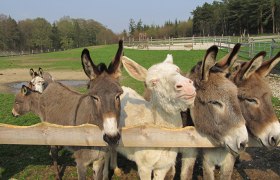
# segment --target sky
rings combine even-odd
[[[176,19],[181,21],[186,20],[191,17],[191,13],[197,6],[201,6],[206,2],[211,4],[214,0],[143,0],[139,1],[131,0],[0,0],[0,14],[4,14],[11,17],[17,21],[28,19],[26,18],[33,19],[40,17],[44,18],[51,23],[57,21],[64,16],[69,16],[73,18],[93,19],[99,22],[116,33],[121,33],[124,29],[128,31],[129,24],[129,20],[132,19],[137,23],[141,19],[142,23],[148,25],[163,25],[166,21],[170,21],[174,22]]]

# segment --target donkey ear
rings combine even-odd
[[[43,70],[40,66],[38,70],[39,76],[41,76],[42,78],[43,74]]]
[[[27,95],[29,91],[28,87],[27,87],[24,85],[22,85],[21,92],[23,95]]]
[[[121,63],[121,59],[123,52],[123,40],[119,40],[119,46],[116,54],[114,59],[110,64],[108,68],[108,73],[113,75],[114,78],[117,78],[121,76],[121,68],[120,70]]]
[[[224,70],[228,70],[234,63],[238,57],[238,53],[240,49],[241,45],[242,44],[238,43],[233,47],[232,51],[219,60],[220,61],[216,63],[216,66]]]
[[[262,64],[260,68],[256,71],[260,76],[264,77],[268,75],[273,68],[277,65],[280,60],[280,52],[277,52],[279,53],[270,60],[266,61],[265,60]]]
[[[215,46],[211,46],[207,51],[206,54],[202,63],[201,70],[201,80],[203,80],[207,81],[209,76],[209,72],[211,68],[215,65],[215,62],[218,51],[218,47],[214,45]]]
[[[125,69],[128,73],[130,76],[139,81],[140,81],[144,82],[146,78],[147,74],[147,69],[146,69],[134,61],[125,56],[123,56],[122,59],[122,63]]]
[[[32,67],[29,72],[31,77],[34,78],[35,77],[35,73]]]
[[[164,63],[168,63],[173,64],[173,58],[172,54],[167,54],[166,59],[162,62]]]
[[[267,53],[263,51],[259,53],[251,60],[252,61],[246,63],[246,64],[242,66],[240,72],[239,70],[240,74],[239,75],[241,80],[244,80],[249,78],[262,64],[264,58],[266,54]]]
[[[81,58],[81,62],[82,62],[83,69],[85,73],[89,78],[91,80],[96,78],[96,76],[100,74],[97,68],[92,61],[88,49],[84,49],[82,52]]]

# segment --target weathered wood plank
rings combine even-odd
[[[35,145],[56,145],[89,146],[106,146],[103,140],[101,130],[96,126],[88,124],[79,126],[63,126],[46,123],[40,123],[32,126],[17,126],[5,124],[0,124],[0,144],[12,144]],[[209,140],[208,138],[200,134],[192,127],[173,129],[161,128],[150,126],[138,126],[134,127],[121,128],[121,134],[122,138],[120,142],[120,146],[131,147],[216,147]],[[260,145],[257,142],[252,140],[249,144],[250,147],[256,147]]]

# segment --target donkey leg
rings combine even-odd
[[[138,169],[139,176],[141,180],[151,180],[152,170],[144,166],[141,166],[137,165]]]
[[[93,162],[93,179],[95,180],[99,180],[104,179],[102,180],[106,180],[110,179],[108,177],[108,166],[107,169],[104,165],[104,159],[100,159],[98,160]]]
[[[180,178],[182,180],[190,180],[192,179],[193,171],[197,155],[197,149],[193,148],[189,148],[187,149],[183,149],[182,152],[182,164]]]
[[[76,160],[77,165],[76,165],[78,176],[78,180],[86,180],[87,165],[85,165],[82,161]]]
[[[235,161],[235,157],[232,154],[228,153],[227,154],[225,158],[224,162],[221,167],[220,171],[221,171],[220,179],[225,180],[230,180],[232,175],[233,170]]]
[[[81,180],[86,180],[86,177],[87,167],[91,162],[92,164],[92,159],[90,155],[90,151],[86,149],[83,149],[77,148],[74,150],[73,157],[75,158],[77,171],[78,175],[78,179]]]
[[[50,153],[50,154],[52,158],[54,167],[56,171],[56,179],[61,180],[62,178],[60,173],[60,169],[58,163],[58,153],[59,149],[58,151],[58,146],[51,146]]]
[[[174,179],[176,171],[175,165],[173,165],[166,174],[165,178],[163,179],[167,180],[171,180]]]
[[[115,148],[111,148],[113,149],[110,149],[110,169],[113,169],[114,170],[114,174],[117,176],[121,176],[123,174],[122,170],[118,167],[117,162],[117,152]],[[106,161],[105,164],[106,166]]]
[[[212,164],[212,163],[208,161],[204,158],[203,161],[203,179],[206,180],[214,180],[214,176],[215,164]]]
[[[155,169],[153,172],[154,178],[153,176],[153,180],[164,180],[167,173],[170,169],[171,168],[173,167],[167,167],[165,168],[159,169]]]

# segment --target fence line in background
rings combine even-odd
[[[0,144],[14,144],[37,145],[51,145],[84,146],[105,146],[100,129],[97,126],[88,124],[79,126],[63,126],[46,123],[45,122],[30,126],[17,126],[6,124],[0,124]],[[121,129],[121,140],[119,144],[120,146],[131,147],[199,147],[201,148],[218,147],[210,142],[208,138],[197,132],[194,127],[189,127],[173,129],[161,128],[149,125],[151,126],[142,125],[144,126],[126,127]],[[248,147],[260,147],[259,143],[252,139],[251,139]]]
[[[245,58],[252,58],[256,54],[261,51],[267,51],[267,56],[271,57],[275,55],[276,53],[280,51],[280,35],[279,35],[267,36],[260,36],[256,37],[244,36],[239,37],[235,36],[216,36],[194,37],[171,38],[159,39],[147,38],[143,39],[139,38],[140,39],[129,38],[123,42],[126,47],[135,49],[156,50],[203,50],[208,48],[214,44],[218,46],[222,49],[229,51],[236,43],[241,43],[243,48],[240,53],[241,56]]]
[[[15,56],[27,55],[36,54],[46,53],[53,52],[61,51],[65,51],[67,49],[50,49],[40,50],[36,49],[36,50],[21,51],[11,50],[7,51],[9,50],[0,50],[0,57]]]

